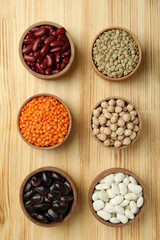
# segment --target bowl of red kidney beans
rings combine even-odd
[[[43,22],[35,23],[26,29],[22,36],[20,40],[19,48],[19,52],[20,58],[22,63],[29,72],[36,77],[47,80],[52,80],[57,79],[63,76],[70,68],[73,62],[75,53],[74,43],[70,35],[65,28],[56,23],[45,21]]]
[[[53,227],[63,223],[68,220],[75,208],[77,203],[77,191],[74,183],[70,177],[65,172],[58,168],[52,167],[43,167],[38,169],[37,169],[32,172],[26,177],[22,183],[20,190],[20,202],[23,212],[28,219],[34,223],[40,226],[47,227]]]

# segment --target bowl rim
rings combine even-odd
[[[18,112],[17,117],[17,128],[20,135],[24,142],[28,144],[30,146],[37,149],[44,150],[48,150],[56,148],[62,145],[67,139],[70,134],[72,126],[72,118],[71,113],[68,107],[64,102],[64,101],[55,95],[48,93],[38,93],[40,94],[36,94],[32,96],[25,100],[25,101],[21,106]],[[41,97],[39,96],[48,96],[52,97],[56,99],[64,105],[67,110],[69,118],[69,124],[68,131],[62,142],[54,145],[55,146],[45,147],[39,147],[32,144],[27,141],[23,136],[20,130],[19,125],[19,118],[22,110],[25,105],[33,99],[37,97]]]
[[[45,227],[54,227],[59,225],[67,221],[70,217],[73,212],[74,211],[77,204],[77,201],[78,195],[76,187],[71,177],[65,172],[59,168],[50,166],[47,166],[39,168],[31,172],[26,176],[21,184],[19,194],[19,199],[22,210],[25,216],[32,222],[40,226]],[[72,205],[69,212],[61,222],[53,222],[49,224],[44,224],[37,221],[33,218],[30,215],[26,210],[24,206],[23,197],[23,190],[26,183],[31,177],[37,173],[42,172],[44,171],[53,171],[58,173],[64,177],[66,178],[66,179],[70,184],[72,188],[74,197]]]
[[[133,223],[138,219],[139,219],[143,212],[144,212],[144,208],[146,204],[146,189],[144,184],[142,180],[136,174],[129,170],[124,168],[110,168],[108,169],[103,171],[96,176],[91,183],[91,184],[88,191],[88,201],[90,209],[93,215],[98,221],[107,226],[112,227],[123,227],[127,226],[132,223]],[[112,173],[117,173],[119,172],[125,173],[127,174],[134,177],[141,186],[143,190],[143,194],[144,202],[142,206],[139,210],[137,214],[136,214],[134,219],[130,219],[126,224],[120,223],[117,224],[111,223],[108,221],[106,221],[99,217],[93,208],[92,201],[92,195],[95,188],[95,187],[100,180],[106,176]]]
[[[124,149],[129,147],[136,142],[140,135],[142,130],[142,119],[140,114],[136,107],[133,103],[133,102],[125,98],[117,96],[110,96],[112,97],[108,97],[101,100],[94,105],[91,112],[89,122],[90,129],[92,133],[92,135],[96,140],[97,141],[102,145],[107,148],[111,149],[118,150]],[[93,110],[99,106],[103,101],[107,101],[111,99],[118,99],[123,100],[133,105],[137,113],[139,121],[139,132],[138,130],[136,138],[128,145],[125,145],[118,148],[111,146],[113,147],[107,146],[105,146],[93,133],[92,126],[92,122]]]
[[[138,69],[141,62],[142,56],[142,52],[140,44],[138,40],[134,34],[129,30],[123,27],[117,26],[113,26],[105,28],[98,33],[94,39],[91,44],[90,53],[90,58],[91,64],[95,72],[102,78],[109,81],[118,82],[123,81],[131,77],[136,71]],[[136,44],[138,48],[139,54],[139,60],[136,66],[133,71],[129,74],[125,76],[118,78],[112,78],[105,75],[99,71],[98,70],[93,61],[92,52],[93,46],[96,40],[99,36],[99,34],[100,36],[103,32],[108,31],[113,29],[119,29],[125,31],[132,37]]]
[[[56,80],[60,78],[69,71],[73,62],[75,55],[75,50],[74,43],[72,39],[70,34],[69,34],[67,30],[66,31],[65,33],[69,40],[71,48],[71,54],[69,62],[63,70],[56,74],[48,75],[43,75],[34,71],[30,68],[29,67],[26,63],[23,57],[22,51],[22,47],[24,38],[29,30],[30,30],[35,27],[45,25],[50,25],[57,28],[61,28],[62,26],[54,22],[50,21],[40,21],[42,22],[37,22],[29,26],[23,33],[20,39],[19,44],[19,56],[21,61],[23,65],[27,70],[28,71],[35,77],[45,80]]]

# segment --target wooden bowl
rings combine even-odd
[[[127,226],[130,224],[135,222],[141,216],[144,211],[144,207],[146,203],[146,190],[144,185],[141,179],[135,174],[127,169],[121,168],[111,168],[104,171],[97,175],[95,179],[92,182],[89,189],[88,196],[89,206],[92,213],[96,219],[105,225],[111,227],[122,227]],[[135,178],[137,181],[141,186],[143,190],[143,194],[144,202],[141,208],[140,208],[138,213],[136,214],[134,219],[132,220],[130,219],[126,224],[120,223],[117,224],[111,223],[108,221],[106,221],[99,217],[93,208],[92,202],[93,203],[92,199],[92,195],[94,191],[95,187],[99,182],[102,179],[106,176],[112,173],[119,173],[117,172],[121,172],[129,175]]]
[[[58,147],[64,143],[67,139],[71,131],[72,125],[72,120],[71,113],[69,109],[63,101],[58,97],[54,95],[47,93],[40,93],[42,94],[37,94],[33,96],[32,96],[29,98],[24,102],[19,110],[17,117],[17,125],[18,131],[21,137],[25,142],[26,143],[30,146],[34,148],[44,150],[53,149]],[[23,136],[20,130],[19,125],[19,118],[22,110],[24,106],[34,98],[38,97],[40,96],[48,96],[52,97],[56,99],[64,105],[67,110],[69,118],[69,125],[67,134],[64,138],[63,142],[53,145],[55,146],[43,147],[38,147],[28,142]]]
[[[109,27],[104,29],[97,34],[92,43],[90,53],[90,58],[92,66],[96,73],[101,77],[106,80],[115,82],[119,82],[127,79],[133,75],[135,73],[139,66],[141,62],[142,54],[141,47],[138,40],[137,39],[133,33],[127,29],[123,28],[124,27],[113,26],[111,27]],[[96,40],[99,36],[99,34],[100,36],[103,32],[108,31],[113,29],[117,29],[125,31],[133,38],[138,48],[139,54],[139,59],[138,63],[133,71],[129,74],[123,77],[117,78],[112,78],[107,76],[103,74],[99,71],[98,70],[94,63],[92,55],[92,52],[93,46]]]
[[[61,28],[62,26],[56,23],[48,21],[43,21],[34,24],[27,28],[23,34],[22,34],[19,45],[19,53],[20,59],[24,67],[34,76],[38,78],[40,78],[46,80],[55,80],[60,78],[69,71],[73,62],[75,55],[75,50],[73,41],[69,33],[66,30],[66,33],[65,33],[69,40],[71,48],[71,54],[69,63],[66,66],[63,70],[56,74],[48,75],[43,75],[38,73],[34,71],[30,68],[29,67],[26,63],[23,57],[22,51],[23,41],[25,37],[26,36],[28,31],[35,27],[43,25],[49,25],[53,26],[57,28]]]
[[[142,128],[142,122],[140,114],[137,110],[134,104],[129,100],[122,97],[114,96],[112,97],[110,97],[103,99],[96,104],[93,108],[90,116],[90,121],[89,123],[92,134],[95,139],[105,147],[112,149],[119,150],[126,148],[127,148],[133,144],[134,144],[137,139],[139,138]],[[123,100],[128,103],[132,104],[137,112],[139,120],[139,132],[138,130],[137,135],[135,139],[128,145],[122,146],[118,148],[117,148],[113,146],[112,147],[110,146],[105,146],[93,133],[92,126],[92,122],[93,110],[97,108],[103,101],[109,101],[111,99],[115,99],[115,100],[119,99]]]
[[[21,207],[23,212],[28,219],[32,222],[40,226],[45,227],[54,227],[59,225],[65,222],[69,219],[75,208],[77,203],[77,190],[75,185],[73,181],[69,175],[60,169],[55,167],[48,166],[46,167],[39,168],[33,171],[26,176],[21,185],[20,190],[19,198]],[[44,224],[37,221],[33,218],[30,215],[26,210],[25,205],[24,207],[23,196],[23,190],[26,183],[32,176],[40,172],[44,172],[42,171],[53,171],[58,173],[67,179],[67,180],[70,184],[72,188],[73,192],[73,196],[74,196],[73,202],[69,212],[61,222],[53,222],[49,224]]]

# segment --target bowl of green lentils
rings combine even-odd
[[[113,81],[120,81],[125,80],[133,75],[138,68],[141,62],[142,53],[140,45],[136,37],[128,30],[124,28],[120,27],[110,27],[101,31],[95,38],[92,44],[90,55],[91,61],[93,68],[97,74],[101,77],[106,80]]]

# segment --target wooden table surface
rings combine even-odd
[[[0,135],[1,141],[0,156],[0,240],[40,240],[44,239],[77,240],[107,240],[133,239],[138,240],[160,240],[160,235],[159,229],[160,225],[160,189],[159,185],[160,179],[160,85],[160,44],[159,40],[160,36],[160,0],[154,0],[25,0],[1,0],[0,11]],[[36,168],[49,165],[61,168],[69,174],[75,182],[78,189],[78,205],[70,220],[62,225],[54,228],[42,228],[32,223],[24,216],[19,203],[19,190],[21,183],[27,174]],[[144,214],[136,223],[127,227],[115,229],[104,226],[93,217],[88,206],[87,195],[90,184],[94,177],[102,171],[111,167],[124,167],[134,172],[144,181],[147,191],[147,202]],[[75,41],[76,55],[72,69],[65,77],[56,81],[46,81],[34,78],[22,65],[18,55],[18,46],[20,38],[24,30],[33,23],[45,20],[59,23],[67,29]],[[64,100],[71,110],[73,118],[73,129],[67,142],[58,149],[47,151],[33,149],[23,142],[18,133],[16,125],[17,112],[23,102],[32,95],[43,92],[55,94]],[[143,54],[141,66],[135,75],[128,80],[120,83],[114,83],[103,80],[94,73],[89,58],[89,50],[93,38],[101,29],[114,25],[126,27],[136,35],[140,42]],[[129,148],[121,151],[109,150],[98,144],[92,136],[89,129],[89,118],[91,109],[96,102],[106,97],[115,95],[125,97],[134,102],[142,115],[143,127],[141,136],[135,144]]]

